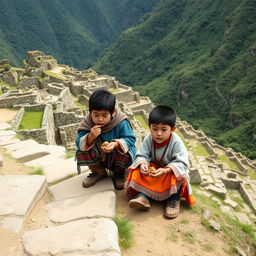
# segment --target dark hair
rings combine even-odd
[[[115,109],[116,99],[114,95],[110,92],[106,90],[102,89],[98,89],[92,93],[89,99],[89,111],[91,112],[94,110],[106,110],[110,112],[111,114],[113,113]]]
[[[159,123],[171,126],[172,127],[174,127],[176,123],[176,111],[171,107],[164,105],[160,105],[158,106],[157,106],[150,112],[149,117],[149,126],[152,124],[159,124]]]

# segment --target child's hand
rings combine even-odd
[[[150,173],[149,175],[153,177],[159,177],[160,176],[171,172],[171,169],[169,167],[165,167],[163,168],[158,168],[155,173]]]
[[[90,131],[90,135],[92,140],[95,140],[101,133],[101,126],[100,125],[96,125],[92,127]]]
[[[101,148],[104,152],[109,153],[113,151],[118,145],[118,143],[116,142],[111,142],[106,146],[101,146]]]
[[[141,163],[140,166],[140,172],[145,175],[149,175],[148,168],[148,164],[144,163]]]

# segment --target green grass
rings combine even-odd
[[[225,163],[229,165],[230,169],[237,171],[240,171],[240,169],[236,164],[236,163],[232,161],[225,155],[218,155],[217,160],[218,160]]]
[[[0,87],[5,86],[9,88],[11,90],[17,90],[17,87],[11,85],[1,80],[0,81]],[[0,91],[2,92],[1,89]]]
[[[188,243],[195,244],[196,240],[196,233],[192,231],[186,231],[184,234],[184,240],[188,242]]]
[[[66,151],[65,159],[68,159],[74,157],[74,153],[70,152],[71,151]]]
[[[188,224],[189,222],[189,220],[185,218],[182,218],[180,221],[181,224]]]
[[[133,227],[129,220],[128,220],[124,218],[119,217],[115,217],[114,220],[118,228],[119,238],[119,243],[120,247],[124,249],[128,249],[128,248],[132,247],[133,243]]]
[[[250,167],[247,171],[248,175],[252,180],[256,180],[256,171],[255,171],[251,168]]]
[[[148,125],[146,121],[143,116],[139,114],[135,114],[134,117],[137,121],[138,120],[143,129],[148,130],[149,130]]]
[[[187,150],[188,149],[189,149],[188,143],[186,141],[182,133],[177,129],[176,128],[175,133],[177,133],[182,140]]]
[[[24,68],[15,67],[11,67],[12,70],[22,71],[26,71],[25,70]]]
[[[197,204],[192,208],[192,212],[194,212],[193,209],[197,206],[199,208],[195,212],[196,214],[203,214],[204,209],[208,209],[212,214],[211,218],[218,222],[221,226],[221,230],[225,237],[224,239],[228,242],[228,248],[234,248],[237,246],[243,249],[247,249],[250,248],[251,255],[254,255],[256,252],[256,241],[255,230],[256,232],[255,226],[241,223],[236,219],[232,218],[228,215],[222,212],[221,211],[219,206],[213,201],[209,198],[203,195],[197,194],[194,188],[194,192],[197,200]],[[201,224],[205,226],[208,231],[213,231],[209,224],[207,220],[201,219]],[[187,234],[187,239],[192,239],[190,234]]]
[[[214,251],[214,245],[209,243],[205,243],[201,246],[207,251],[210,252],[210,251]]]
[[[30,172],[30,175],[44,175],[44,171],[42,167],[41,169],[40,167],[35,170],[36,171]]]
[[[25,112],[20,125],[19,128],[19,130],[26,129],[37,129],[41,128],[41,126],[43,115],[43,111],[25,111]]]
[[[85,105],[81,103],[77,100],[78,101],[74,101],[75,105],[80,108],[80,109],[85,110],[87,109]]]
[[[197,146],[195,148],[194,146],[194,151],[196,155],[204,156],[205,157],[209,157],[210,155],[210,154],[204,146],[199,142],[197,142]]]
[[[111,92],[112,93],[116,93],[121,91],[119,89],[115,89],[111,88],[107,90]]]
[[[169,231],[168,233],[167,240],[173,242],[177,242],[179,238],[179,235],[178,237],[177,232],[173,226],[169,224],[168,227],[168,231]]]
[[[47,70],[48,71],[44,71],[44,73],[48,76],[56,78],[62,80],[63,80],[65,79],[55,73],[52,72]]]

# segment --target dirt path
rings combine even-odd
[[[18,111],[19,110],[4,109],[0,109],[0,122],[7,122],[13,119],[16,114]]]

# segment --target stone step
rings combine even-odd
[[[46,155],[30,161],[24,163],[24,165],[32,167],[36,167],[43,168],[43,169],[48,166],[58,162],[65,159],[62,152],[57,152],[59,153],[54,153]]]
[[[82,255],[120,255],[120,249],[118,243],[118,228],[112,220],[104,218],[96,218],[98,219],[93,219],[74,221],[55,227],[24,232],[22,239],[25,250],[27,254],[32,256],[43,255]]]
[[[57,201],[60,200],[86,195],[98,193],[100,193],[104,191],[114,191],[113,181],[109,178],[107,178],[98,182],[93,186],[89,188],[86,188],[86,189],[82,187],[82,181],[89,173],[90,172],[86,172],[85,174],[78,175],[76,176],[59,183],[55,185],[49,186],[49,190],[53,197],[53,199]]]
[[[38,158],[42,157],[49,154],[50,153],[46,151],[45,148],[41,148],[39,145],[41,144],[37,144],[24,148],[23,148],[10,152],[11,156],[17,160],[18,160],[21,162],[26,162],[31,161]]]
[[[48,183],[50,183],[60,181],[66,178],[71,175],[76,175],[77,173],[77,168],[76,163],[73,158],[69,158],[71,159],[64,159],[54,163],[44,168],[44,174],[46,177]],[[88,169],[89,168],[86,167],[82,168],[82,172],[83,171]]]
[[[33,207],[34,203],[39,199],[46,190],[47,186],[45,177],[38,175],[0,175],[0,217],[0,225],[10,229],[18,232],[21,228],[24,220],[27,216]]]
[[[31,139],[28,140],[20,141],[16,143],[12,143],[14,144],[4,146],[4,148],[6,148],[8,153],[10,153],[21,149],[23,150],[32,146],[39,145],[37,142]]]
[[[102,192],[93,194],[85,195],[73,198],[61,200],[59,201],[53,202],[47,205],[48,216],[53,222],[60,223],[81,219],[90,218],[96,218],[100,217],[113,218],[115,217],[115,205],[116,199],[114,191],[104,191]]]
[[[4,146],[19,142],[22,140],[17,139],[16,136],[12,135],[8,135],[10,136],[4,136],[0,137],[0,146]]]
[[[4,123],[0,122],[0,130],[4,130],[12,128],[11,127],[8,123]]]
[[[9,130],[0,130],[0,137],[14,135],[15,137],[16,133],[13,131]]]

